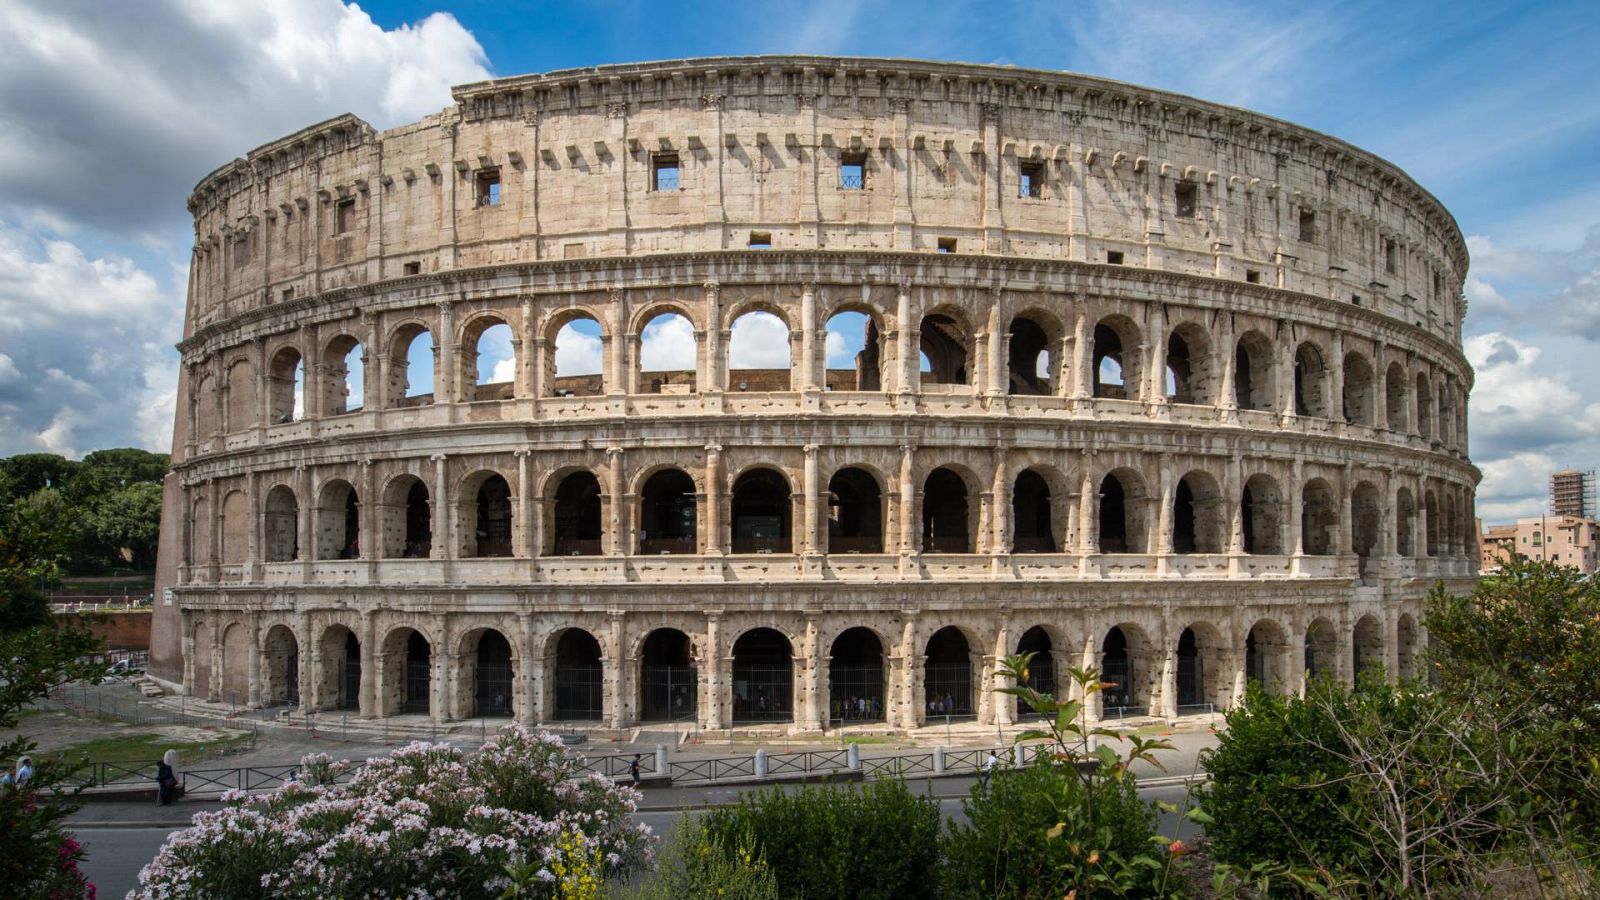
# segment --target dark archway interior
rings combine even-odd
[[[413,482],[406,496],[405,521],[405,541],[402,550],[402,558],[428,558],[431,554],[431,509],[428,490],[423,482],[418,480]]]
[[[602,522],[600,487],[597,477],[591,472],[583,471],[570,474],[562,480],[556,491],[554,513],[553,554],[559,556],[582,555],[597,555],[601,554]]]
[[[743,634],[735,643],[733,649],[733,723],[793,721],[793,680],[792,655],[789,641],[774,629],[758,628]]]
[[[1203,662],[1198,650],[1196,636],[1192,628],[1186,628],[1180,636],[1177,651],[1177,703],[1179,707],[1194,706],[1203,703]]]
[[[778,472],[764,468],[747,471],[734,483],[731,503],[732,553],[790,553],[792,546],[791,534],[792,506],[788,483]]]
[[[343,645],[343,658],[338,673],[338,695],[335,707],[342,710],[359,710],[361,678],[361,650],[360,643],[354,633],[346,630]]]
[[[511,716],[512,681],[513,683],[511,649],[508,641],[499,631],[489,630],[480,637],[477,648],[475,698],[477,714],[481,716]]]
[[[404,664],[404,689],[401,712],[406,713],[426,714],[430,711],[431,649],[429,642],[418,632],[412,630],[407,640]]]
[[[1049,342],[1048,335],[1039,324],[1028,318],[1015,317],[1010,330],[1008,372],[1008,393],[1015,395],[1048,395],[1052,392],[1049,375],[1042,376],[1038,373],[1041,354],[1048,350]]]
[[[1107,475],[1102,481],[1100,488],[1099,546],[1102,553],[1129,553],[1126,509],[1127,499],[1121,481],[1114,475]]]
[[[354,489],[347,489],[345,493],[344,510],[344,525],[342,543],[336,558],[345,560],[359,558],[360,554],[359,540],[360,528],[360,513],[358,497]]]
[[[1294,376],[1294,391],[1295,415],[1300,416],[1324,416],[1322,389],[1324,373],[1321,357],[1309,344],[1303,344],[1298,348],[1295,359]]]
[[[507,557],[512,555],[511,538],[512,518],[510,486],[502,476],[495,474],[489,476],[478,489],[476,508],[476,557]]]
[[[600,720],[603,715],[603,667],[599,643],[589,632],[573,627],[563,632],[556,646],[554,689],[554,713],[557,720]]]
[[[1048,482],[1037,472],[1030,469],[1022,472],[1017,476],[1013,489],[1012,505],[1013,521],[1013,551],[1017,553],[1056,553],[1059,549],[1052,528],[1052,504]]]
[[[696,552],[696,525],[695,486],[693,480],[681,470],[669,469],[656,473],[645,484],[641,498],[640,552],[644,554],[692,554]]]
[[[1092,369],[1094,392],[1095,398],[1127,399],[1130,392],[1126,383],[1126,367],[1124,366],[1122,341],[1120,335],[1106,324],[1096,324],[1093,335],[1093,348]],[[1114,364],[1118,374],[1116,382],[1108,382],[1102,379],[1102,364],[1108,359]]]
[[[941,629],[932,636],[927,645],[924,679],[926,714],[929,721],[946,717],[957,718],[969,718],[974,715],[972,691],[972,669],[969,645],[961,631],[952,625]]]
[[[965,329],[950,316],[942,314],[931,314],[922,319],[920,349],[930,363],[930,370],[921,374],[922,383],[947,384],[968,384],[967,355],[967,343]]]
[[[877,481],[870,473],[858,468],[846,468],[835,473],[829,483],[828,553],[882,553],[884,548],[882,519],[882,493]]]
[[[675,629],[657,629],[646,638],[641,654],[640,712],[644,721],[692,720],[695,716],[697,707],[697,692],[696,669],[693,663],[691,644],[687,635]]]
[[[1180,480],[1175,491],[1173,518],[1173,552],[1187,554],[1196,552],[1196,517],[1194,493],[1187,478]]]
[[[1057,691],[1052,643],[1048,633],[1042,626],[1034,626],[1026,631],[1019,641],[1017,649],[1018,654],[1034,653],[1028,664],[1027,685],[1034,690],[1054,696]],[[1039,716],[1025,704],[1018,704],[1019,718],[1033,718]]]
[[[867,628],[855,627],[845,631],[834,640],[831,650],[829,667],[830,721],[837,723],[881,721],[885,718],[885,662],[882,644],[877,635]]]
[[[1169,397],[1173,403],[1193,403],[1197,402],[1194,380],[1193,363],[1190,348],[1187,341],[1177,332],[1169,336],[1166,363],[1167,373],[1170,383]]]
[[[1106,686],[1101,690],[1102,711],[1108,713],[1114,710],[1121,712],[1134,709],[1133,682],[1135,672],[1126,637],[1121,627],[1113,627],[1102,642],[1101,680]]]
[[[972,553],[971,538],[968,526],[968,493],[965,481],[952,470],[940,468],[933,471],[925,482],[923,500],[923,548],[926,553]]]

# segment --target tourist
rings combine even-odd
[[[998,758],[994,750],[990,750],[984,762],[981,777],[981,785],[984,792],[988,791],[989,785],[994,769],[998,766],[999,762]]]
[[[176,749],[168,749],[158,763],[156,778],[157,784],[157,799],[159,805],[169,805],[174,801],[178,785],[177,772],[178,755]]]
[[[24,756],[19,758],[16,769],[15,782],[16,786],[22,788],[32,776],[34,771],[32,762],[30,757]]]
[[[640,770],[642,754],[636,754],[630,763],[629,770],[632,783],[636,788],[641,783],[641,774]]]

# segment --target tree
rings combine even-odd
[[[159,483],[137,482],[115,490],[99,499],[86,514],[87,530],[104,547],[129,551],[133,567],[144,571],[154,567],[159,536],[163,488]]]

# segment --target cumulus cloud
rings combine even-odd
[[[686,318],[676,314],[668,314],[653,319],[641,332],[641,371],[681,371],[692,370],[696,367],[695,340],[692,326]]]
[[[557,376],[573,376],[599,374],[602,370],[603,344],[598,334],[598,326],[591,322],[566,324],[557,333],[555,359]]]
[[[1556,459],[1542,452],[1518,452],[1500,459],[1481,462],[1483,478],[1476,495],[1477,514],[1487,522],[1508,522],[1520,517],[1537,515],[1546,510],[1549,474],[1561,467]]]
[[[1568,443],[1600,435],[1600,404],[1588,403],[1563,373],[1547,371],[1541,364],[1541,348],[1497,331],[1466,338],[1463,349],[1476,371],[1476,384],[1469,403],[1474,447],[1487,461],[1524,450]]]
[[[790,365],[789,330],[777,316],[762,311],[742,316],[734,322],[731,331],[729,351],[729,368],[734,369],[787,369]]]

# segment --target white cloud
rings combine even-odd
[[[21,373],[9,355],[0,352],[0,385],[12,382],[21,378]]]
[[[641,332],[641,371],[680,371],[693,370],[696,366],[696,351],[693,329],[689,321],[680,315],[668,314],[653,319]]]
[[[843,335],[836,331],[827,331],[825,339],[825,356],[828,368],[846,368],[853,367],[854,361],[854,354],[849,352]]]
[[[729,352],[729,369],[787,369],[790,365],[789,330],[778,317],[770,313],[757,312],[742,316],[735,321],[731,329]]]
[[[599,335],[587,333],[570,323],[561,328],[557,335],[555,358],[557,376],[572,376],[597,374],[601,372],[603,356],[603,344]]]

